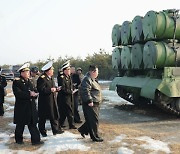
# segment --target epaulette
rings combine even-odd
[[[46,75],[41,75],[41,78],[44,78],[45,76]]]
[[[64,78],[64,75],[59,76],[62,78]]]

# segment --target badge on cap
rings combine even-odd
[[[65,62],[62,66],[61,70],[65,69],[66,68],[72,66],[70,64],[70,60],[69,60]]]
[[[17,72],[24,71],[29,71],[30,69],[29,70],[30,63],[26,63],[22,65],[17,71]]]
[[[51,68],[53,64],[52,60],[51,62],[50,60],[48,63],[44,65],[41,69],[43,71],[45,71]]]

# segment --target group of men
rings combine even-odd
[[[80,93],[85,121],[83,125],[78,129],[78,130],[83,138],[86,135],[90,134],[91,139],[96,142],[102,142],[103,140],[98,133],[98,127],[99,105],[102,100],[101,89],[96,79],[98,75],[98,70],[97,66],[90,65],[88,72],[83,79],[78,76],[75,72],[73,67],[70,66],[70,61],[65,62],[62,66],[59,73],[57,78],[58,86],[56,86],[53,78],[54,70],[52,60],[45,65],[41,69],[43,73],[42,73],[38,78],[36,74],[32,75],[32,79],[30,79],[30,74],[29,63],[24,64],[18,71],[20,72],[20,77],[14,80],[12,88],[15,96],[14,119],[14,123],[16,124],[15,133],[15,141],[19,144],[23,144],[23,133],[25,125],[27,125],[31,136],[31,143],[34,145],[44,144],[43,143],[40,138],[40,133],[43,137],[47,137],[47,132],[45,127],[46,119],[50,120],[51,127],[53,135],[60,134],[64,132],[62,129],[64,126],[65,119],[67,118],[69,126],[69,129],[77,129],[74,124],[74,122],[78,123],[82,123],[80,116],[78,112],[78,93]],[[36,106],[36,100],[38,97],[38,109]]]

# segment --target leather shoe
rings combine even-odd
[[[24,144],[24,142],[22,141],[16,141],[17,144]]]
[[[73,125],[68,128],[70,129],[78,129]]]
[[[47,137],[47,134],[45,133],[41,133],[42,137]]]
[[[78,127],[78,130],[82,137],[85,138],[85,134],[80,131]]]
[[[35,142],[31,144],[33,145],[40,145],[45,143],[42,141],[38,141],[40,142]]]
[[[91,139],[95,142],[103,142],[103,139],[101,138],[97,138],[95,139]]]
[[[41,133],[42,137],[47,137],[46,131],[47,132],[46,130],[40,130],[40,135]]]
[[[63,130],[60,130],[54,133],[53,134],[53,135],[65,133],[64,132]]]

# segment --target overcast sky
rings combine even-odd
[[[122,24],[123,21],[128,20],[132,21],[133,18],[137,15],[143,16],[150,10],[160,11],[164,9],[168,9],[173,8],[180,9],[180,0],[104,0],[0,0],[0,65],[7,64],[21,64],[27,61],[36,62],[39,60],[45,60],[50,57],[56,59],[59,57],[71,56],[75,57],[79,56],[83,58],[84,57],[95,52],[98,52],[100,48],[104,49],[111,54],[112,49],[111,44],[112,46],[111,37],[112,27],[116,24]]]

